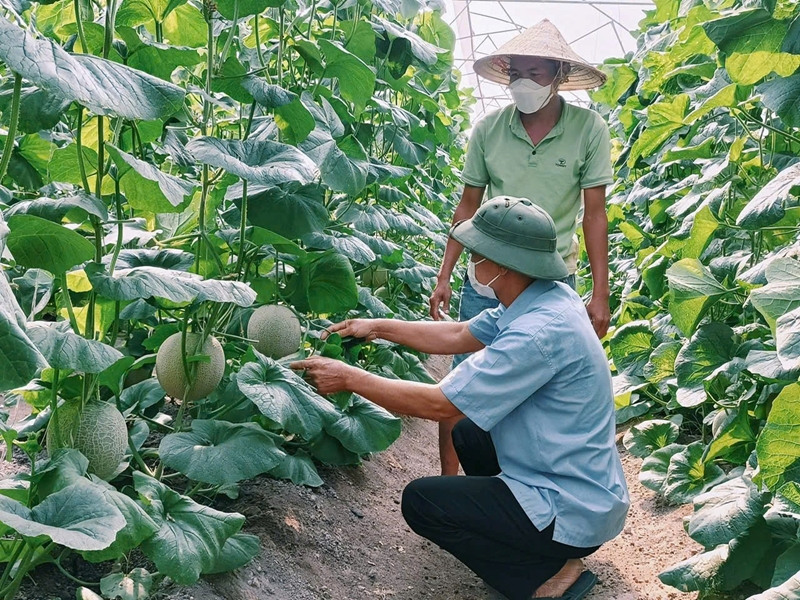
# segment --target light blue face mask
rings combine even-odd
[[[476,266],[488,259],[484,258],[477,262],[477,263],[470,260],[468,263],[468,268],[467,272],[469,281],[473,288],[479,295],[492,299],[497,299],[495,292],[490,286],[502,275],[500,273],[492,279],[488,284],[484,284],[478,281],[475,270]]]

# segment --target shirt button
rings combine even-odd
[[[537,151],[536,153],[536,150],[533,150],[532,153],[532,155],[536,155]]]

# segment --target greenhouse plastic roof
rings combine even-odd
[[[478,120],[486,113],[506,105],[511,101],[505,87],[478,77],[473,72],[472,65],[475,60],[492,52],[520,32],[546,18],[553,22],[577,53],[592,64],[600,64],[607,58],[624,56],[626,52],[635,50],[636,42],[630,31],[635,30],[645,11],[654,8],[653,1],[647,0],[445,0],[445,19],[456,32],[455,65],[463,74],[462,87],[473,88],[477,102],[473,109],[473,119]],[[570,103],[588,104],[588,95],[584,92],[561,92]]]

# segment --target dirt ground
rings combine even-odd
[[[402,489],[411,479],[438,474],[437,428],[434,423],[407,418],[401,438],[390,449],[355,468],[320,470],[326,485],[316,491],[265,478],[243,484],[239,499],[224,507],[247,515],[246,531],[258,535],[262,541],[262,555],[238,573],[208,579],[190,588],[162,587],[162,591],[169,600],[358,600],[374,598],[384,600],[494,600],[501,598],[454,558],[411,532],[403,520],[399,506]],[[655,501],[654,494],[637,483],[640,460],[626,453],[620,443],[620,450],[631,493],[632,505],[624,532],[585,561],[601,581],[588,598],[595,600],[657,600],[694,598],[695,594],[684,594],[662,585],[656,576],[662,569],[694,554],[699,548],[683,531],[681,519],[691,511],[690,505],[674,509]],[[433,372],[445,368],[442,360],[429,367]]]

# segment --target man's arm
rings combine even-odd
[[[445,322],[405,321],[390,319],[354,319],[339,323],[328,328],[328,332],[337,333],[343,337],[353,337],[371,340],[378,338],[402,345],[426,354],[454,354],[471,353],[483,349],[484,345],[472,335],[466,322]]]
[[[609,298],[610,294],[608,274],[608,222],[606,210],[606,186],[598,186],[584,190],[584,205],[583,228],[585,244],[591,269],[593,284],[592,298],[587,307],[588,312],[598,337],[603,338],[607,332],[610,320]]]
[[[305,377],[312,382],[320,394],[325,395],[343,391],[354,392],[395,413],[438,421],[461,415],[460,411],[450,402],[437,385],[383,378],[337,360],[317,357],[290,364],[292,369],[305,371]]]
[[[440,310],[446,314],[449,310],[449,305],[452,292],[450,282],[453,271],[463,250],[463,246],[452,238],[450,236],[447,242],[442,264],[437,277],[437,285],[430,299],[430,315],[435,320],[440,320]],[[473,187],[465,184],[461,199],[454,213],[453,223],[472,218],[480,206],[486,187]]]

